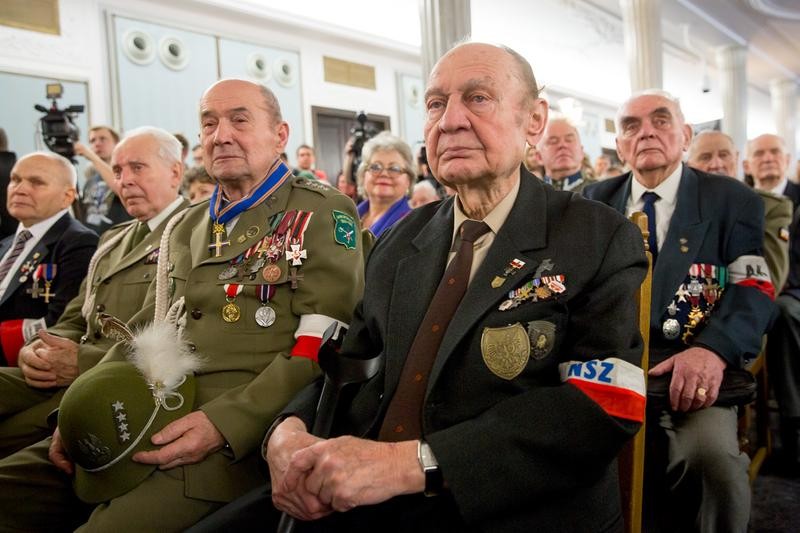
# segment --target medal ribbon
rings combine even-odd
[[[209,213],[213,223],[224,224],[245,211],[260,204],[276,190],[292,175],[290,170],[278,158],[272,165],[263,181],[249,194],[239,200],[229,203],[222,208],[222,193],[219,183],[215,188],[209,204]]]
[[[224,289],[227,298],[231,301],[235,299],[242,291],[244,287],[240,284],[236,284],[233,283],[229,284],[225,284]]]
[[[291,232],[290,242],[293,244],[299,244],[302,248],[304,233],[310,221],[310,219],[313,213],[304,211],[297,211],[297,212]]]
[[[272,297],[274,296],[275,291],[275,287],[272,285],[263,284],[256,286],[256,295],[262,305],[267,305]]]
[[[57,269],[57,265],[52,263],[45,264],[39,264],[36,268],[33,274],[33,278],[37,281],[43,279],[47,282],[52,282],[52,281],[56,275]]]

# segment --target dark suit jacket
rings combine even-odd
[[[793,206],[796,210],[799,204],[800,206],[800,185],[797,184],[789,180],[783,193],[785,197],[786,196],[792,200]]]
[[[7,188],[10,181],[10,173],[16,161],[16,153],[8,151],[0,151],[0,238],[14,234],[17,226],[17,221],[10,216],[7,209]]]
[[[27,291],[31,289],[33,281],[31,274],[23,277],[21,271],[15,274],[5,293],[0,298],[0,322],[16,319],[31,318],[44,318],[48,327],[55,324],[69,301],[77,295],[81,282],[86,274],[89,261],[97,245],[98,236],[66,213],[53,225],[37,244],[25,260],[33,269],[37,264],[52,263],[57,264],[57,271],[51,289],[55,294],[47,304],[42,297],[34,298]],[[14,235],[0,241],[0,258],[13,245]]]
[[[687,347],[679,340],[669,341],[665,339],[661,328],[668,306],[686,277],[692,264],[699,263],[727,266],[741,256],[760,255],[763,244],[764,206],[758,195],[744,185],[726,177],[711,175],[684,165],[677,195],[677,201],[666,238],[660,249],[653,273],[650,356],[652,366]],[[754,287],[729,284],[706,325],[694,339],[693,344],[709,348],[735,367],[740,367],[745,359],[757,355],[761,348],[761,338],[770,325],[774,307],[770,298]],[[628,173],[587,187],[583,192],[586,197],[607,204],[624,214],[631,189],[632,174]],[[681,239],[685,240],[686,252],[681,251]]]
[[[638,365],[641,357],[641,344],[632,297],[643,279],[646,266],[641,235],[633,225],[611,210],[571,193],[557,191],[525,172],[514,206],[477,272],[447,330],[431,372],[423,413],[423,435],[432,447],[450,491],[445,495],[429,499],[419,495],[395,498],[377,506],[360,508],[332,518],[325,531],[484,531],[488,532],[557,531],[605,531],[622,529],[615,458],[623,443],[635,432],[639,424],[610,416],[593,399],[559,377],[559,363],[615,356]],[[356,312],[342,349],[345,356],[366,358],[382,352],[386,365],[376,377],[350,394],[334,427],[334,432],[375,438],[398,382],[407,354],[444,271],[453,232],[453,199],[414,210],[377,241],[367,264],[365,295]],[[511,379],[502,379],[488,369],[489,349],[481,346],[488,329],[529,324],[543,320],[555,327],[554,345],[547,354],[528,358],[520,374]],[[498,310],[510,291],[525,284],[547,258],[554,263],[550,275],[563,274],[567,291],[548,301],[527,301],[509,311]],[[285,414],[296,413],[310,425],[319,390],[311,385],[288,406]],[[523,268],[498,288],[490,284],[515,258],[526,262]]]

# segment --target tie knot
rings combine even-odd
[[[17,239],[20,242],[25,242],[28,240],[32,237],[32,233],[31,232],[27,230],[23,230],[18,234]]]
[[[460,227],[460,237],[462,241],[473,243],[479,238],[490,230],[489,226],[485,223],[481,221],[469,220],[465,220]]]
[[[653,204],[660,199],[660,196],[656,193],[651,191],[647,191],[642,195],[642,199],[643,199],[645,204],[649,204],[651,205]]]

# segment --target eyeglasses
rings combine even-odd
[[[391,177],[396,178],[401,175],[406,173],[406,170],[400,166],[394,165],[386,167],[379,163],[373,163],[367,167],[367,170],[371,172],[374,175],[379,175],[385,170]]]

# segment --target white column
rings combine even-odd
[[[718,48],[716,52],[716,62],[719,71],[723,113],[722,124],[722,131],[732,138],[737,149],[743,154],[747,138],[747,75],[746,70],[747,48],[739,45],[731,45]]]
[[[653,88],[658,89],[662,88],[663,78],[662,59],[661,6],[660,0],[619,0],[622,14],[624,39],[632,92]]]
[[[422,37],[422,76],[426,81],[437,60],[458,41],[469,37],[471,33],[470,14],[470,0],[419,0]]]
[[[788,152],[790,155],[793,163],[796,155],[797,103],[798,94],[796,81],[789,79],[773,79],[770,84],[771,101],[774,119],[777,135],[783,138],[786,144]],[[794,165],[792,165],[790,175],[794,175]]]

